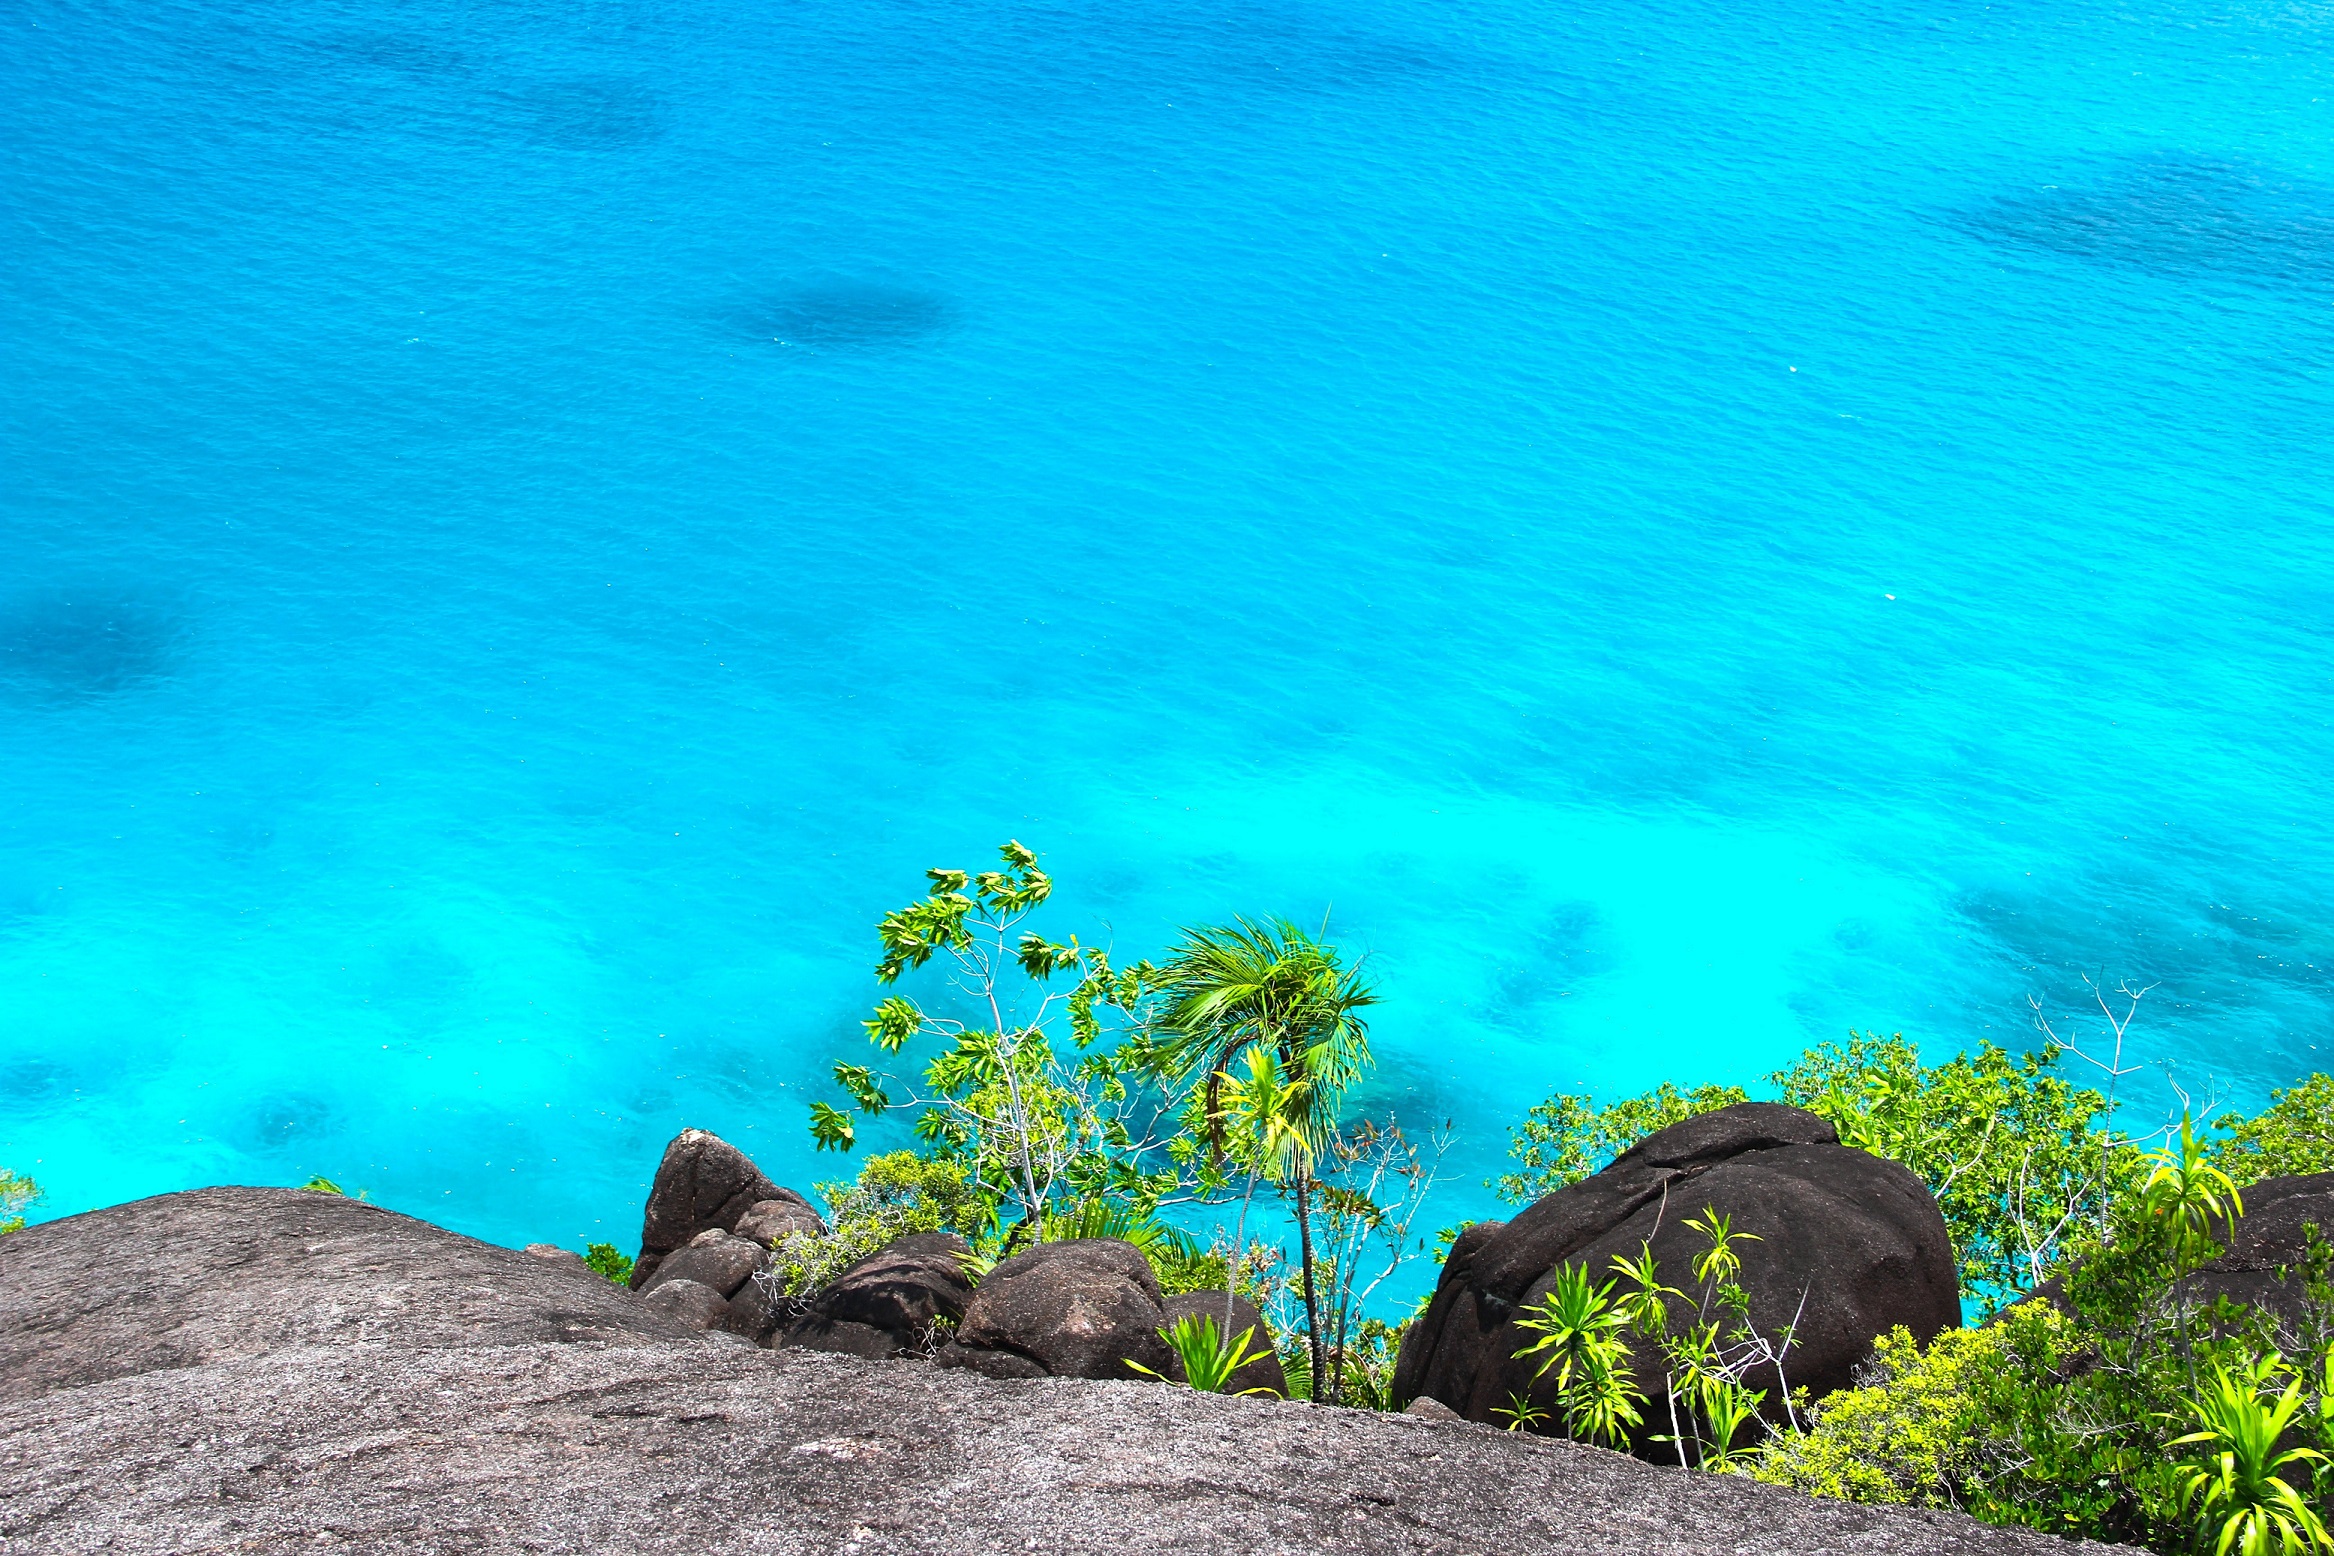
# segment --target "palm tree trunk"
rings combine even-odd
[[[1310,1356],[1312,1371],[1312,1397],[1317,1402],[1323,1402],[1323,1383],[1328,1382],[1329,1402],[1334,1402],[1335,1388],[1334,1380],[1326,1380],[1321,1326],[1316,1291],[1315,1257],[1310,1229],[1307,1199],[1308,1174],[1300,1167],[1295,1176],[1295,1207],[1299,1229]]]

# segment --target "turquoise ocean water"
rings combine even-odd
[[[210,1181],[298,1182],[313,1172],[494,1240],[629,1238],[661,1142],[683,1123],[720,1129],[795,1184],[835,1175],[802,1129],[832,1059],[860,1055],[876,914],[1011,835],[1040,848],[1063,884],[1049,923],[1142,955],[1195,918],[1323,911],[1384,985],[1374,1105],[1458,1128],[1448,1216],[1484,1208],[1505,1125],[1551,1087],[1756,1078],[1815,1038],[1899,1028],[1935,1050],[2028,1034],[2028,995],[2071,1009],[2084,971],[2156,980],[2133,1037],[2190,1088],[2253,1103],[2334,1039],[2334,5],[1996,4],[1052,3],[20,3],[6,19],[0,248],[0,1162],[39,1175],[50,1215]]]

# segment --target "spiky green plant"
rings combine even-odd
[[[1493,1407],[1493,1414],[1505,1419],[1507,1431],[1515,1432],[1529,1431],[1547,1420],[1547,1413],[1534,1405],[1525,1391],[1514,1391],[1506,1405]]]
[[[1254,1325],[1227,1341],[1211,1314],[1189,1314],[1157,1332],[1177,1357],[1187,1385],[1200,1392],[1224,1393],[1237,1373],[1244,1367],[1271,1354],[1268,1349],[1253,1347]],[[1138,1372],[1165,1380],[1165,1375],[1130,1359],[1126,1364]],[[1272,1395],[1275,1390],[1259,1386],[1233,1391],[1240,1395]]]
[[[1514,1353],[1517,1358],[1540,1357],[1535,1383],[1552,1377],[1557,1403],[1571,1435],[1582,1440],[1618,1447],[1643,1420],[1637,1405],[1644,1399],[1630,1371],[1631,1349],[1618,1332],[1629,1322],[1625,1309],[1612,1298],[1615,1281],[1595,1286],[1585,1266],[1570,1263],[1558,1266],[1551,1289],[1517,1323],[1540,1337]]]
[[[2216,1366],[2212,1378],[2186,1405],[2198,1429],[2172,1440],[2168,1448],[2198,1448],[2175,1463],[2179,1509],[2190,1518],[2199,1545],[2209,1540],[2215,1556],[2298,1556],[2334,1549],[2334,1542],[2317,1512],[2279,1472],[2293,1466],[2324,1467],[2327,1456],[2307,1446],[2278,1451],[2278,1444],[2304,1406],[2302,1381],[2294,1379],[2273,1394],[2284,1367],[2283,1358],[2273,1351],[2233,1374],[2226,1366]]]

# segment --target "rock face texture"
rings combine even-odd
[[[583,1266],[484,1244],[357,1200],[296,1190],[215,1188],[145,1200],[30,1228],[0,1241],[0,1400],[21,1399],[119,1377],[323,1346],[451,1349],[588,1342],[690,1342],[694,1335]]]
[[[974,1292],[960,1257],[970,1251],[964,1240],[947,1232],[904,1235],[849,1267],[814,1298],[807,1312],[786,1327],[775,1343],[877,1359],[926,1354],[936,1345],[938,1328],[961,1323]]]
[[[1164,1299],[1148,1259],[1129,1243],[1114,1239],[1078,1239],[1043,1244],[997,1264],[980,1284],[952,1341],[935,1358],[944,1367],[967,1367],[995,1378],[1071,1377],[1088,1378],[1135,1378],[1129,1360],[1164,1374],[1172,1356],[1157,1332],[1164,1320]]]
[[[2304,1283],[2297,1272],[2307,1247],[2307,1226],[2316,1225],[2329,1243],[2334,1243],[2334,1173],[2268,1179],[2240,1190],[2245,1212],[2238,1220],[2226,1254],[2202,1267],[2190,1280],[2192,1299],[2202,1305],[2223,1294],[2238,1302],[2277,1314],[2289,1323],[2301,1323],[2305,1305]]]
[[[1154,1383],[992,1380],[968,1372],[699,1338],[600,1278],[343,1199],[278,1190],[222,1189],[165,1197],[38,1226],[0,1244],[0,1552],[47,1556],[338,1551],[403,1556],[515,1556],[522,1552],[969,1556],[1028,1551],[1435,1553],[1624,1551],[1659,1556],[2068,1556],[2086,1548],[1945,1515],[1852,1506],[1471,1425],[1208,1395]]]
[[[1876,1336],[1901,1323],[1922,1339],[1959,1322],[1957,1270],[1941,1214],[1919,1179],[1903,1166],[1839,1144],[1830,1123],[1780,1104],[1746,1103],[1691,1119],[1645,1138],[1601,1172],[1536,1202],[1509,1222],[1471,1226],[1452,1248],[1427,1315],[1407,1334],[1397,1366],[1396,1398],[1433,1397],[1473,1421],[1486,1422],[1519,1391],[1547,1406],[1550,1392],[1533,1382],[1534,1363],[1513,1358],[1534,1336],[1517,1326],[1519,1311],[1540,1301],[1561,1264],[1583,1264],[1602,1282],[1615,1256],[1635,1257],[1649,1241],[1667,1284],[1692,1290],[1692,1263],[1710,1244],[1684,1224],[1711,1206],[1762,1241],[1739,1245],[1752,1322],[1769,1337],[1796,1326],[1779,1381],[1771,1365],[1754,1370],[1747,1381],[1779,1409],[1783,1382],[1821,1394],[1849,1384]],[[1638,1382],[1658,1400],[1663,1381],[1641,1354]]]
[[[2315,1225],[2334,1244],[2334,1173],[2266,1179],[2240,1189],[2245,1212],[2238,1220],[2226,1254],[2200,1267],[2185,1282],[2188,1300],[2201,1307],[2223,1296],[2274,1315],[2289,1325],[2302,1325],[2306,1314],[2306,1294],[2300,1268],[2308,1244],[2307,1227]],[[2063,1306],[2064,1279],[2055,1277],[2034,1290],[2034,1297]]]
[[[630,1280],[635,1290],[646,1289],[665,1259],[709,1229],[735,1233],[744,1222],[748,1240],[766,1243],[764,1227],[823,1229],[824,1223],[803,1197],[771,1182],[744,1153],[710,1132],[691,1129],[682,1131],[668,1146],[655,1175],[645,1209],[641,1246]]]

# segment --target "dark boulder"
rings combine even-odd
[[[931,1353],[942,1329],[953,1329],[964,1317],[975,1291],[962,1263],[969,1245],[951,1233],[904,1235],[850,1266],[811,1299],[802,1315],[786,1327],[776,1343],[878,1358]]]
[[[2227,1242],[2227,1253],[2201,1266],[2183,1281],[2183,1296],[2193,1307],[2203,1308],[2222,1296],[2273,1316],[2288,1328],[2304,1334],[2310,1321],[2302,1266],[2308,1246],[2308,1228],[2314,1225],[2334,1245],[2334,1173],[2267,1179],[2240,1189],[2244,1210]],[[2032,1296],[2064,1308],[2064,1276],[2054,1277],[2034,1290]]]
[[[951,1343],[935,1357],[943,1366],[969,1367],[994,1377],[1134,1378],[1130,1360],[1164,1374],[1172,1357],[1157,1332],[1164,1319],[1164,1300],[1147,1258],[1131,1244],[1115,1239],[1079,1239],[1044,1244],[1000,1263],[981,1281]]]
[[[779,1329],[800,1306],[793,1299],[782,1296],[774,1289],[765,1273],[759,1273],[744,1284],[730,1299],[721,1327],[724,1331],[743,1337],[759,1347],[773,1345]]]
[[[1177,1294],[1166,1299],[1160,1327],[1169,1328],[1188,1316],[1199,1315],[1213,1322],[1224,1335],[1226,1345],[1237,1343],[1244,1332],[1249,1332],[1249,1350],[1262,1353],[1238,1369],[1227,1383],[1224,1392],[1238,1395],[1259,1387],[1284,1398],[1287,1393],[1287,1380],[1275,1351],[1271,1331],[1257,1305],[1245,1296],[1232,1296],[1230,1328],[1225,1329],[1226,1294],[1220,1291]],[[1179,1382],[1188,1382],[1182,1363],[1171,1353],[1166,1375]]]
[[[690,1243],[666,1256],[650,1279],[640,1288],[645,1296],[670,1280],[689,1279],[717,1291],[725,1300],[737,1293],[771,1256],[767,1246],[716,1228],[698,1234]]]
[[[1614,1257],[1635,1257],[1649,1242],[1667,1284],[1692,1290],[1692,1264],[1709,1242],[1684,1224],[1709,1207],[1731,1217],[1734,1231],[1761,1239],[1740,1245],[1750,1318],[1759,1333],[1777,1341],[1791,1331],[1781,1370],[1761,1363],[1745,1379],[1779,1416],[1784,1390],[1806,1386],[1816,1397],[1849,1384],[1876,1336],[1901,1323],[1923,1340],[1959,1322],[1957,1268],[1941,1213],[1919,1178],[1897,1163],[1838,1144],[1831,1125],[1817,1116],[1778,1104],[1746,1103],[1697,1117],[1645,1138],[1601,1172],[1535,1202],[1510,1221],[1471,1226],[1453,1246],[1427,1314],[1406,1333],[1395,1375],[1396,1398],[1434,1397],[1473,1421],[1486,1422],[1518,1392],[1549,1408],[1549,1390],[1535,1386],[1536,1363],[1513,1356],[1535,1337],[1516,1321],[1550,1289],[1559,1265],[1584,1264],[1599,1283],[1611,1276]],[[1646,1345],[1639,1344],[1638,1383],[1658,1402],[1664,1386]]]
[[[2334,1244],[2334,1173],[2267,1179],[2240,1190],[2244,1209],[2226,1243],[2228,1251],[2189,1276],[2189,1300],[2201,1307],[2221,1296],[2272,1314],[2293,1328],[2305,1326],[2307,1301],[2302,1268],[2308,1245],[2308,1228],[2315,1225],[2328,1243]]]
[[[747,1215],[774,1201],[794,1204],[816,1224],[817,1214],[801,1196],[770,1181],[743,1152],[710,1132],[685,1128],[668,1146],[653,1179],[644,1214],[641,1248],[630,1279],[634,1290],[645,1289],[663,1259],[709,1229],[733,1231]]]

